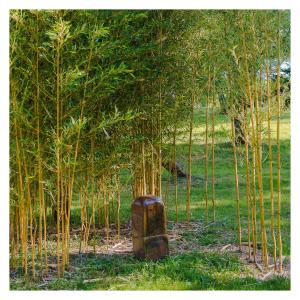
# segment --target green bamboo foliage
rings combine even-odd
[[[247,227],[248,256],[258,263],[261,242],[264,265],[268,265],[268,240],[272,241],[272,254],[278,271],[282,272],[281,209],[280,123],[282,105],[280,67],[287,54],[285,41],[286,31],[280,16],[273,12],[225,11],[126,11],[12,10],[10,17],[10,200],[10,243],[11,267],[17,267],[20,261],[25,279],[37,279],[50,272],[50,261],[55,261],[58,277],[63,277],[70,264],[73,232],[78,232],[78,252],[97,252],[99,247],[109,251],[115,233],[118,240],[122,240],[124,199],[131,193],[133,199],[146,193],[164,197],[168,220],[180,222],[181,213],[185,212],[187,222],[195,221],[192,191],[192,168],[195,163],[193,150],[198,134],[204,137],[203,177],[204,219],[208,225],[211,198],[213,222],[217,220],[219,206],[217,156],[220,128],[216,121],[222,94],[225,100],[225,118],[230,119],[231,127],[223,129],[232,142],[233,175],[237,220],[237,234],[239,247],[243,251],[242,228]],[[181,188],[184,184],[176,170],[181,161],[180,147],[186,131],[188,147],[187,154],[186,208],[181,211]],[[277,117],[277,208],[275,204],[276,195],[273,184],[274,159],[271,120]],[[205,132],[198,133],[194,124],[199,121],[195,111],[204,106]],[[270,216],[266,207],[265,164],[267,159],[270,191]],[[262,146],[266,134],[268,145],[268,160]],[[277,76],[274,81],[271,68],[276,64]],[[245,142],[244,146],[236,142],[242,135]],[[241,121],[240,132],[235,123],[235,119]],[[267,119],[263,110],[267,99]],[[272,222],[269,227],[266,221],[268,216]],[[245,192],[243,188],[243,174],[245,174]],[[162,186],[166,187],[164,196]]]

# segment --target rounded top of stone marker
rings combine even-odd
[[[132,204],[133,205],[147,206],[156,203],[161,203],[159,204],[163,205],[163,202],[161,198],[157,196],[153,195],[144,195],[136,198]]]

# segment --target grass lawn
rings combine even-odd
[[[140,261],[134,258],[131,252],[118,254],[108,250],[106,253],[100,249],[96,254],[90,253],[78,254],[79,234],[72,234],[72,240],[75,249],[70,258],[70,265],[63,279],[56,279],[54,270],[52,277],[39,277],[36,282],[30,281],[24,282],[18,269],[11,271],[11,281],[10,288],[14,290],[25,289],[34,289],[57,290],[61,289],[78,290],[185,290],[286,290],[290,289],[290,280],[288,276],[281,276],[274,274],[267,276],[268,271],[260,272],[246,262],[237,251],[220,251],[227,245],[232,248],[237,244],[236,225],[236,215],[233,160],[232,148],[229,137],[230,126],[226,116],[220,115],[216,117],[215,174],[216,209],[216,221],[207,226],[204,223],[205,210],[204,191],[204,174],[205,128],[204,115],[197,112],[195,122],[193,153],[191,207],[191,221],[196,224],[194,229],[174,230],[175,226],[185,226],[186,179],[179,179],[179,225],[174,224],[175,218],[174,183],[171,177],[167,203],[168,229],[181,238],[170,242],[171,251],[170,256],[159,261]],[[283,255],[288,269],[290,252],[290,121],[289,112],[284,112],[282,117],[281,138],[281,171],[282,199],[281,224],[283,248]],[[270,223],[270,216],[268,148],[265,136],[263,147],[263,176],[266,222],[268,229],[268,244],[271,255],[272,244],[269,227]],[[246,189],[244,154],[239,148],[239,173],[241,208],[241,219],[243,231],[243,241],[247,242],[247,209],[245,193]],[[132,200],[131,193],[127,187],[122,191],[121,218],[123,226],[127,231],[127,243],[130,236],[129,225],[128,221],[131,217],[130,208]],[[188,150],[187,135],[183,130],[177,145],[178,160],[185,169]],[[274,164],[273,163],[275,193],[277,184],[277,167],[275,138],[276,120],[272,120],[272,136]],[[80,212],[79,203],[75,201],[72,211],[72,228],[78,228],[80,219]],[[163,171],[164,196],[169,175],[168,171]],[[51,253],[51,242],[49,248],[49,256],[55,256],[55,242]],[[103,246],[104,237],[100,235],[97,246]],[[212,206],[210,201],[209,206],[210,222],[212,218]],[[122,177],[124,183],[128,177],[125,171]],[[211,199],[211,187],[209,183],[209,199]],[[259,215],[259,204],[256,211]],[[114,247],[113,242],[109,249]],[[275,204],[277,199],[275,194]]]

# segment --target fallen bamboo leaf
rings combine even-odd
[[[112,247],[112,249],[113,249],[124,243],[125,242],[121,242],[117,244]]]
[[[101,280],[101,278],[96,278],[92,279],[87,279],[82,282],[84,283],[90,283],[97,282]]]
[[[231,246],[231,244],[229,244],[225,245],[223,248],[222,246],[221,252],[225,251],[225,250]]]
[[[274,271],[271,271],[269,272],[263,276],[262,280],[264,280],[270,277],[271,274],[272,276],[273,272]]]
[[[255,264],[260,271],[263,272],[263,267],[256,262]]]

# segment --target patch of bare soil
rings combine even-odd
[[[261,249],[257,249],[256,260],[253,259],[253,250],[251,246],[251,255],[249,259],[249,252],[247,244],[243,244],[241,250],[239,249],[238,245],[229,243],[228,244],[220,243],[216,243],[208,245],[202,245],[195,239],[186,237],[198,236],[202,233],[203,235],[209,227],[214,225],[213,222],[206,224],[206,225],[200,222],[178,222],[180,223],[168,222],[168,231],[170,255],[172,256],[193,251],[227,253],[237,255],[242,262],[246,265],[254,277],[261,280],[269,279],[277,274],[286,277],[290,277],[290,261],[288,257],[283,257],[283,272],[279,274],[278,272],[274,270],[274,258],[269,256],[269,267],[264,267],[262,260],[262,254]],[[115,228],[110,228],[109,237],[107,240],[105,229],[97,230],[96,236],[101,237],[101,238],[97,240],[95,249],[97,254],[110,255],[118,254],[119,255],[133,255],[131,231],[131,225],[129,222],[121,228],[121,236],[119,240],[117,237],[117,233]],[[92,253],[94,250],[92,243],[81,250],[84,253]],[[78,254],[78,245],[73,238],[73,247],[71,247],[71,254]],[[72,237],[78,235],[78,230],[71,233]],[[233,233],[222,231],[222,235],[231,234]],[[249,275],[249,273],[241,274],[241,276]],[[278,264],[278,259],[276,263]]]
[[[283,269],[281,273],[274,270],[274,259],[269,254],[268,261],[268,268],[263,265],[261,246],[258,243],[258,248],[256,252],[256,258],[254,261],[252,245],[250,243],[250,258],[249,255],[249,250],[248,243],[243,243],[240,250],[238,245],[229,243],[227,244],[212,244],[203,246],[196,242],[193,242],[193,239],[187,239],[184,237],[188,232],[195,236],[205,232],[207,228],[214,224],[214,221],[205,225],[199,222],[191,222],[188,225],[185,221],[180,223],[174,224],[168,234],[170,245],[170,252],[174,254],[188,252],[186,251],[197,250],[203,252],[214,252],[234,254],[238,256],[241,261],[248,267],[255,278],[262,280],[270,279],[272,276],[279,275],[285,277],[290,277],[290,261],[289,257],[283,257]],[[279,260],[277,257],[276,263],[277,267],[279,264]],[[223,231],[222,235],[230,234]],[[174,246],[174,242],[177,242],[176,248]]]
[[[280,274],[274,270],[274,261],[272,257],[269,257],[269,265],[266,269],[263,265],[261,248],[257,250],[256,261],[254,261],[251,247],[251,256],[249,259],[248,244],[243,244],[241,249],[235,244],[226,242],[234,240],[234,233],[232,232],[223,230],[222,228],[218,230],[214,228],[215,223],[213,222],[206,224],[199,222],[177,222],[179,223],[169,222],[168,227],[169,248],[171,257],[193,251],[226,253],[236,255],[245,265],[247,269],[239,275],[243,277],[251,275],[257,279],[262,280],[266,280],[271,278],[276,275],[280,275],[286,277],[290,277],[290,261],[288,257],[284,257],[283,264],[283,272]],[[106,256],[117,255],[133,255],[131,231],[131,224],[129,222],[121,227],[120,239],[118,239],[116,228],[112,225],[108,233],[108,239],[105,229],[97,229],[95,235],[95,254]],[[93,233],[91,235],[88,246],[81,245],[81,250],[79,253],[81,229],[73,229],[71,232],[70,249],[70,256],[80,260],[94,253]],[[48,256],[48,261],[49,273],[42,276],[42,283],[36,287],[46,286],[52,279],[57,277],[56,241],[56,235],[52,234],[49,239],[48,248],[49,254],[54,253]],[[218,236],[222,237],[217,242],[213,242],[208,245],[202,245],[197,238],[202,236],[204,237],[208,232],[212,232]],[[70,274],[77,269],[76,264],[70,264],[65,273]],[[17,276],[17,271],[13,267],[10,272],[10,276],[11,280],[16,280]]]

